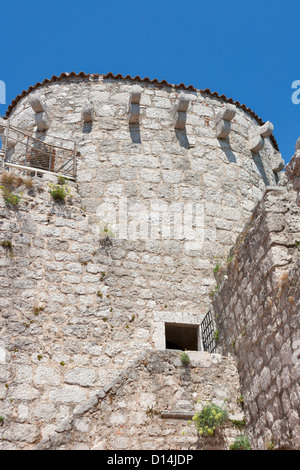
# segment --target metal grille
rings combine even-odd
[[[61,137],[57,137],[47,136],[47,142],[32,136],[32,132],[21,129],[11,125],[6,121],[1,120],[2,140],[2,149],[4,153],[4,165],[13,167],[18,166],[23,167],[27,167],[39,170],[42,172],[52,172],[72,179],[76,179],[76,157],[77,151],[75,142]]]
[[[212,316],[211,311],[208,311],[208,312],[205,316],[201,324],[201,328],[202,340],[204,351],[211,352],[209,353],[214,353],[216,352],[216,348],[215,331],[214,324]]]

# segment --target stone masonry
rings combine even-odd
[[[18,207],[11,207],[0,197],[0,297],[1,319],[0,354],[0,414],[3,418],[1,448],[29,449],[37,446],[67,448],[85,447],[120,448],[169,446],[178,439],[178,447],[186,448],[187,441],[178,435],[185,421],[171,421],[171,433],[164,424],[164,437],[148,439],[148,434],[133,426],[133,444],[114,440],[121,427],[115,428],[110,439],[103,429],[103,423],[92,423],[91,417],[104,417],[105,422],[118,425],[136,419],[125,410],[132,394],[141,406],[133,410],[142,429],[145,425],[142,379],[163,406],[168,409],[165,391],[171,382],[176,390],[183,389],[174,354],[166,350],[166,325],[198,327],[198,351],[192,351],[202,357],[200,327],[202,320],[212,304],[212,292],[215,288],[214,268],[219,261],[226,259],[239,234],[268,186],[275,187],[280,181],[283,162],[273,135],[273,124],[264,123],[249,109],[214,93],[155,81],[110,76],[63,74],[23,92],[9,107],[5,121],[0,122],[3,142],[7,142],[6,163],[24,162],[24,146],[5,140],[7,123],[46,144],[61,145],[63,141],[76,142],[76,181],[68,183],[73,195],[63,203],[54,202],[49,192],[49,183],[56,184],[57,177],[47,174],[32,178],[32,188],[23,184],[13,191],[21,197]],[[216,365],[227,370],[223,379],[230,403],[235,402],[238,389],[232,358],[222,355],[207,372],[195,365],[187,392],[192,398],[187,406],[194,408],[205,376],[211,393],[205,392],[203,396],[217,399],[213,392],[219,379]],[[141,358],[145,354],[168,362],[173,373],[165,372],[170,380],[163,383],[164,368],[157,371],[162,388],[162,397],[155,388],[154,369],[144,370]],[[121,397],[103,395],[106,385],[121,377],[125,380],[117,385]],[[132,364],[138,364],[136,392],[128,382]],[[77,410],[87,406],[87,413],[79,427],[75,423]],[[103,226],[112,226],[110,243],[103,243]],[[155,434],[160,429],[162,418],[155,415]],[[100,427],[105,438],[99,445],[97,437]],[[116,423],[110,422],[110,413],[117,413]],[[24,178],[26,171],[9,170]],[[235,388],[231,389],[230,377],[234,377]],[[0,176],[6,174],[7,168],[0,168]],[[177,410],[180,405],[174,402],[171,406]],[[55,438],[57,428],[62,440]],[[93,412],[86,403],[93,403]]]
[[[222,354],[232,353],[236,357],[245,405],[246,422],[253,441],[259,449],[266,449],[270,446],[300,449],[299,390],[300,363],[298,358],[300,339],[299,307],[300,303],[299,280],[300,257],[299,252],[300,228],[300,211],[295,202],[295,194],[289,185],[267,190],[263,199],[256,208],[238,239],[224,268],[220,270],[217,276],[219,287],[214,297],[214,310],[219,332],[219,349]]]

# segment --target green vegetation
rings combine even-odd
[[[188,354],[187,355],[186,351],[180,354],[181,361],[183,365],[188,365],[190,362],[190,358]]]
[[[227,413],[225,409],[218,406],[212,403],[210,403],[203,407],[203,409],[199,412],[198,412],[193,416],[192,420],[195,424],[198,432],[200,436],[214,436],[216,429],[220,427],[227,419]]]
[[[38,316],[39,314],[43,309],[44,308],[35,306],[33,312],[35,316]]]
[[[219,271],[221,267],[221,263],[219,260],[216,265],[213,269],[213,273],[216,275]]]
[[[9,240],[5,240],[1,242],[0,245],[4,248],[8,250],[12,250],[12,242]]]
[[[251,446],[249,440],[245,435],[241,434],[242,435],[237,436],[234,442],[230,447],[230,450],[251,450]]]
[[[237,398],[237,400],[236,400],[238,405],[241,405],[243,408],[244,404],[244,399],[243,395],[239,395]]]
[[[22,193],[19,194],[21,195],[14,194],[8,189],[6,187],[2,186],[0,186],[1,190],[2,188],[2,193],[4,201],[7,206],[17,206],[19,203],[20,202]]]
[[[229,264],[233,261],[234,257],[233,255],[229,255],[227,259],[227,264]]]
[[[208,292],[209,297],[213,298],[214,296],[218,291],[220,286],[218,285],[217,284],[214,288],[209,291],[209,294]]]
[[[240,430],[244,429],[246,423],[244,418],[243,420],[231,420],[231,422],[236,428]]]
[[[271,441],[267,442],[266,445],[266,450],[274,450],[275,448],[275,446],[273,438],[272,437]]]
[[[49,183],[50,193],[52,197],[55,201],[63,201],[68,197],[72,196],[71,190],[68,186],[64,178],[59,176],[57,180],[57,184]]]
[[[218,343],[219,339],[219,330],[215,330],[214,333],[216,345]]]

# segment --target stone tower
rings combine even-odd
[[[1,248],[2,286],[0,297],[2,336],[0,340],[3,396],[6,406],[3,413],[11,425],[3,436],[7,446],[32,447],[55,432],[57,424],[63,422],[87,402],[94,407],[100,391],[130,369],[149,353],[168,354],[168,350],[190,350],[196,368],[204,367],[205,357],[201,324],[209,309],[216,284],[214,271],[228,256],[231,248],[267,187],[277,186],[284,165],[269,121],[265,123],[247,107],[210,91],[130,76],[71,73],[52,78],[29,88],[13,101],[1,123],[5,160],[1,170],[35,175],[32,188],[23,188],[18,210],[1,200],[1,240],[12,244]],[[60,173],[68,181],[73,195],[62,205],[51,200],[48,183],[55,184]],[[143,390],[145,401],[135,413],[146,413],[156,401]],[[102,443],[104,449],[114,445],[131,448],[126,440],[122,444]],[[125,425],[118,411],[112,424]],[[78,417],[77,430],[89,425]],[[180,404],[190,410],[192,398]],[[196,379],[189,396],[197,394]],[[170,351],[170,357],[178,357],[177,353]],[[178,394],[177,404],[184,401]]]

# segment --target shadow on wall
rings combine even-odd
[[[225,155],[229,163],[237,163],[237,160],[235,155],[233,151],[231,150],[230,145],[229,138],[225,138],[227,139],[218,139],[220,146],[221,149]]]
[[[129,124],[129,130],[132,142],[133,143],[141,144],[141,137],[140,132],[139,125],[137,125]]]
[[[186,130],[179,130],[175,129],[175,133],[178,140],[180,146],[185,148],[188,149],[190,148],[190,145],[186,134]]]
[[[93,125],[93,123],[91,122],[84,122],[83,127],[83,133],[86,134],[87,134],[91,133]]]
[[[263,179],[264,183],[266,186],[270,185],[269,181],[266,174],[260,154],[259,153],[257,154],[253,154],[253,160],[257,168]]]

